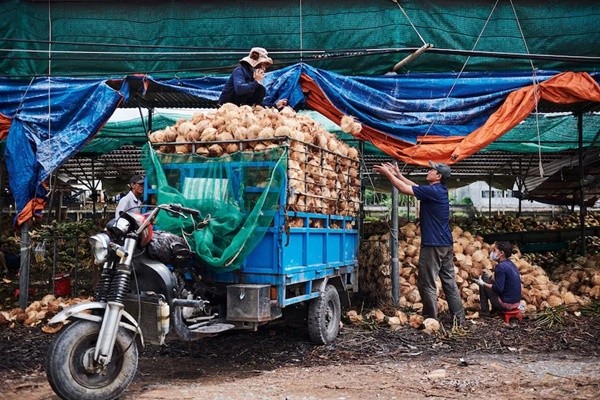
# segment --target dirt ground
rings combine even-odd
[[[205,399],[216,400],[259,399],[302,400],[325,399],[456,399],[471,398],[506,399],[597,399],[600,391],[600,318],[570,315],[562,326],[540,327],[532,318],[507,325],[498,319],[475,319],[467,331],[459,329],[451,330],[448,321],[441,320],[448,329],[433,336],[407,326],[395,331],[386,327],[345,325],[335,342],[328,346],[316,346],[310,343],[304,324],[299,318],[282,320],[262,327],[258,332],[232,332],[190,343],[173,340],[161,347],[150,346],[142,351],[137,377],[121,399]],[[36,328],[17,327],[0,329],[0,397],[5,400],[57,399],[46,381],[44,370],[45,351],[53,337]]]

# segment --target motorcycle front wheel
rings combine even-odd
[[[46,373],[50,385],[57,395],[65,400],[111,400],[117,398],[124,392],[135,376],[138,360],[138,351],[133,334],[123,328],[119,328],[111,360],[107,366],[103,367],[94,364],[92,359],[100,328],[100,324],[84,320],[78,320],[59,332],[49,348],[46,363]]]

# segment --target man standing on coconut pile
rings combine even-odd
[[[266,49],[259,47],[255,47],[250,50],[249,55],[240,60],[240,66],[236,68],[226,82],[217,104],[232,103],[236,105],[262,105],[266,93],[266,89],[262,84],[266,71],[273,63]],[[275,105],[278,109],[287,105],[287,100],[281,99]]]
[[[376,166],[372,170],[385,176],[401,193],[414,196],[420,201],[420,212],[419,216],[421,231],[421,244],[419,256],[418,275],[417,285],[423,305],[422,317],[438,319],[436,277],[440,277],[443,290],[455,323],[464,327],[466,323],[464,310],[460,295],[455,279],[453,240],[450,228],[450,208],[448,192],[445,182],[451,175],[451,170],[448,165],[429,161],[430,168],[426,175],[427,185],[419,185],[403,176],[396,165],[389,163]]]
[[[508,242],[500,241],[495,244],[495,247],[490,254],[491,260],[498,262],[494,270],[494,277],[487,275],[480,277],[476,280],[480,287],[480,295],[481,317],[490,317],[490,311],[489,302],[492,306],[492,311],[509,311],[519,308],[521,297],[521,278],[518,268],[510,259],[513,249],[513,245]]]

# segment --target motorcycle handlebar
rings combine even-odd
[[[173,211],[186,213],[191,215],[193,216],[197,216],[200,214],[197,210],[186,207],[180,206],[182,205],[173,204],[169,206]]]

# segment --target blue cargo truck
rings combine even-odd
[[[349,304],[349,293],[358,290],[357,275],[357,255],[359,236],[357,215],[358,205],[353,205],[352,212],[345,211],[341,215],[321,213],[317,207],[300,209],[290,205],[290,199],[299,197],[297,191],[291,190],[289,165],[285,161],[268,159],[237,160],[227,159],[217,162],[222,173],[215,179],[215,160],[201,157],[181,157],[166,154],[160,157],[160,164],[170,184],[187,198],[194,197],[201,192],[217,201],[233,198],[236,204],[241,204],[241,211],[245,212],[240,196],[260,196],[266,190],[278,192],[277,204],[264,212],[272,216],[270,225],[257,228],[262,236],[238,263],[237,269],[203,268],[201,278],[204,284],[209,285],[219,294],[210,302],[217,303],[221,330],[240,329],[256,330],[260,325],[281,317],[284,308],[299,304],[306,305],[309,336],[314,343],[329,344],[339,333],[341,309]],[[282,177],[280,184],[266,188],[259,178],[254,183],[248,176],[264,176],[266,169]],[[147,204],[159,191],[155,180],[147,179],[145,196]],[[358,169],[358,161],[345,159],[345,163]],[[343,195],[338,194],[338,198],[329,203],[334,206]],[[279,146],[289,149],[289,140]],[[213,325],[211,332],[220,331]],[[286,151],[282,158],[289,157]]]

